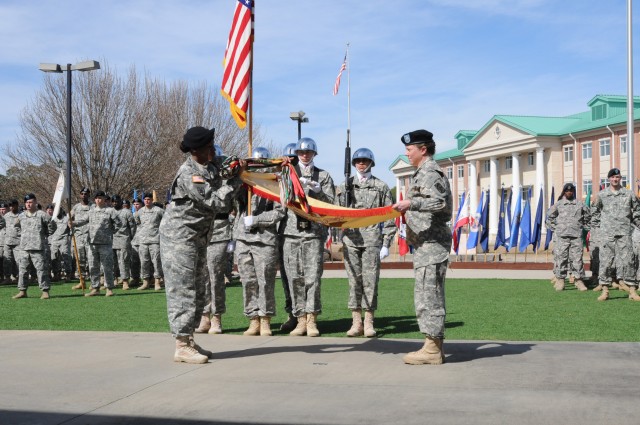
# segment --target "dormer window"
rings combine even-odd
[[[607,118],[607,105],[605,104],[601,104],[592,107],[592,121],[596,121],[602,119]]]

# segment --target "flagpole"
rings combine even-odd
[[[255,30],[254,28],[255,10],[255,0],[253,0],[251,10],[251,25],[250,48],[249,76],[248,93],[248,122],[249,126],[248,131],[248,158],[252,157],[253,147],[252,149],[253,141],[253,127],[252,129],[253,120],[253,66]],[[247,215],[251,215],[252,186],[247,185]]]
[[[344,164],[345,186],[345,206],[350,207],[353,200],[351,193],[352,189],[350,181],[351,173],[351,153],[350,130],[350,78],[349,47],[350,43],[347,41],[345,57],[343,66],[346,67],[347,73],[347,133]],[[334,92],[335,95],[338,92]]]

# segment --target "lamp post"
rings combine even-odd
[[[294,121],[297,121],[298,139],[299,141],[301,138],[301,124],[309,122],[309,121],[308,117],[305,117],[305,112],[303,111],[300,111],[296,112],[291,112],[290,115],[290,119]]]
[[[99,62],[92,60],[75,63],[74,65],[68,63],[64,69],[60,64],[40,63],[39,70],[46,72],[61,73],[67,71],[67,77],[66,110],[66,119],[67,123],[66,134],[66,157],[66,172],[65,187],[68,197],[68,212],[70,215],[72,206],[71,195],[71,167],[72,117],[72,104],[71,100],[72,90],[72,71],[90,71],[100,69]]]

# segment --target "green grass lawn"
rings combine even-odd
[[[552,341],[640,341],[640,327],[636,324],[640,313],[640,304],[628,300],[625,292],[611,290],[611,300],[597,303],[598,292],[579,292],[570,285],[564,292],[555,292],[548,280],[448,279],[446,283],[447,321],[446,337],[450,339],[471,340]],[[10,299],[17,291],[15,287],[0,286],[0,330],[76,330],[168,332],[165,292],[126,290],[116,289],[116,297],[83,297],[80,291],[71,290],[72,284],[53,284],[50,300],[40,300],[38,287],[31,287],[28,293],[30,298],[19,300]],[[380,338],[422,338],[417,326],[413,304],[413,279],[381,279],[379,291],[379,306],[375,322]],[[348,279],[323,279],[322,294],[323,312],[319,319],[319,327],[323,336],[344,337],[351,323],[350,312],[346,307],[348,295]],[[224,333],[238,334],[246,329],[249,320],[242,315],[242,293],[240,283],[227,286],[227,313],[223,317]],[[276,286],[278,314],[273,320],[274,333],[286,318],[281,284],[278,279]]]

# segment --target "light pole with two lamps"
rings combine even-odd
[[[301,111],[297,111],[299,112],[291,112],[290,115],[290,119],[296,121],[297,121],[298,139],[299,141],[301,138],[301,124],[309,122],[309,121],[308,117],[305,117],[305,112]]]

